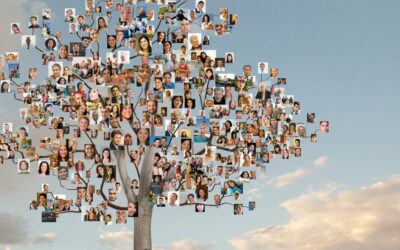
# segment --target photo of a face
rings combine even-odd
[[[321,133],[328,133],[329,131],[329,121],[321,121],[320,124],[320,129]]]
[[[303,124],[297,124],[297,132],[298,136],[302,137],[306,137],[306,126]]]
[[[258,74],[268,74],[268,62],[260,62],[258,65]]]

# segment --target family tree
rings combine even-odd
[[[240,63],[234,51],[217,51],[212,42],[233,34],[238,23],[238,14],[224,6],[217,8],[207,1],[167,0],[104,0],[82,0],[80,6],[67,6],[55,21],[54,14],[50,8],[34,13],[25,20],[10,23],[10,33],[21,41],[21,51],[5,53],[0,67],[1,95],[13,95],[15,102],[23,106],[19,110],[20,123],[2,120],[0,162],[8,161],[16,165],[18,174],[30,174],[32,178],[41,178],[43,184],[32,194],[32,200],[28,202],[32,213],[39,212],[43,222],[56,222],[58,217],[73,214],[86,223],[95,222],[107,225],[134,223],[134,249],[152,249],[151,222],[153,209],[193,209],[193,213],[204,213],[222,206],[230,206],[234,216],[255,210],[256,202],[246,198],[246,184],[257,181],[258,174],[267,172],[274,161],[302,156],[304,142],[317,143],[317,133],[329,133],[329,121],[316,122],[315,112],[302,113],[299,99],[285,91],[287,80],[276,67],[266,61],[240,64],[241,72],[231,73],[233,65]],[[50,178],[56,179],[59,185],[54,187],[45,182]]]

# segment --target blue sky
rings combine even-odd
[[[231,208],[209,209],[202,215],[194,214],[191,208],[156,210],[153,216],[153,244],[160,249],[336,249],[372,248],[394,249],[399,240],[400,222],[388,227],[389,222],[399,222],[398,216],[399,208],[392,204],[399,197],[395,190],[400,186],[397,152],[400,137],[398,132],[400,99],[397,95],[400,91],[398,68],[400,68],[399,53],[400,36],[397,31],[400,18],[397,12],[400,6],[399,1],[322,1],[318,0],[294,1],[253,1],[208,1],[207,8],[215,14],[222,5],[239,14],[239,24],[232,35],[212,40],[212,44],[219,50],[235,52],[236,63],[230,72],[240,73],[243,64],[251,64],[254,68],[257,62],[268,61],[271,66],[279,67],[280,73],[288,78],[287,93],[294,94],[301,102],[302,112],[315,112],[318,120],[330,120],[330,134],[319,136],[317,145],[308,144],[303,149],[303,157],[286,162],[274,161],[267,174],[248,187],[257,201],[257,210],[242,216],[232,216]],[[39,213],[30,212],[27,205],[32,196],[32,191],[42,182],[27,176],[17,176],[11,164],[0,167],[3,179],[0,185],[0,197],[6,201],[0,204],[0,217],[20,220],[27,229],[25,233],[19,228],[10,227],[8,231],[21,234],[28,240],[18,239],[16,244],[4,244],[0,235],[0,249],[94,249],[121,249],[120,242],[129,244],[131,225],[107,227],[82,223],[77,215],[64,216],[55,224],[41,224]],[[29,12],[47,6],[59,13],[64,7],[83,6],[82,1],[41,1],[19,0],[0,4],[1,33],[4,40],[0,46],[1,52],[18,50],[19,38],[9,35],[9,23],[16,20],[25,25]],[[13,113],[10,108],[11,98],[0,96],[0,112],[9,118]],[[39,244],[40,239],[48,239],[52,244]],[[315,233],[314,237],[308,236],[306,232]],[[188,5],[194,5],[194,1],[188,1]],[[330,235],[336,235],[336,239],[330,239]]]

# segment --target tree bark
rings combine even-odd
[[[139,216],[135,218],[134,227],[134,250],[152,250],[151,231],[151,221],[153,208],[153,204],[149,202],[150,187],[152,180],[152,169],[154,158],[155,148],[150,146],[146,150],[143,161],[142,165],[141,170],[138,199],[139,205]]]
[[[139,215],[136,219],[135,217],[134,228],[134,249],[137,250],[151,250],[152,248],[151,231],[151,221],[152,217],[153,205],[147,201],[143,201],[139,203]]]

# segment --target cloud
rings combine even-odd
[[[299,168],[295,170],[295,171],[284,174],[277,177],[276,176],[275,187],[279,188],[284,187],[309,174],[312,171],[308,170]]]
[[[106,232],[100,228],[99,230],[100,234],[99,239],[102,243],[109,246],[114,250],[131,250],[133,245],[133,232],[123,228],[123,230],[114,232]],[[216,244],[212,243],[202,243],[198,241],[194,241],[183,239],[184,240],[175,241],[171,242],[164,246],[153,246],[153,250],[207,250],[211,249]]]
[[[59,236],[55,233],[44,233],[44,234],[37,236],[33,239],[33,244],[53,244],[58,237]]]
[[[28,243],[29,239],[28,235],[27,226],[26,227],[27,222],[22,217],[16,216],[6,213],[0,213],[0,245],[6,245],[23,244]]]
[[[100,229],[99,231],[100,231],[99,239],[102,243],[107,245],[111,247],[111,249],[120,250],[128,250],[132,249],[133,243],[133,231],[129,231],[124,228],[122,231],[110,232],[106,232]]]
[[[313,166],[308,168],[299,168],[293,171],[279,176],[275,178],[274,184],[276,188],[281,188],[289,185],[293,183],[299,179],[312,174],[313,173],[317,170],[325,166],[326,162],[327,162],[328,158],[327,156],[321,156],[313,162]]]
[[[156,246],[152,249],[159,250],[208,250],[212,249],[216,245],[213,243],[203,243],[199,241],[195,241],[184,239],[180,240],[171,242],[166,246]]]
[[[286,249],[297,249],[301,250],[316,249],[328,250],[339,249],[347,250],[354,249],[389,249],[397,249],[400,244],[400,175],[365,187],[361,187],[354,190],[343,190],[339,192],[325,191],[308,193],[283,203],[282,207],[286,209],[292,218],[287,224],[278,226],[262,228],[248,233],[242,237],[229,240],[230,244],[237,250],[248,249],[271,249],[275,250]]]
[[[255,187],[250,189],[245,192],[246,194],[246,196],[249,200],[262,199],[263,195],[262,197],[262,189],[258,188],[260,187]]]
[[[313,162],[313,164],[315,168],[319,168],[324,167],[328,159],[328,157],[326,156],[322,156],[320,157]]]
[[[197,241],[183,240],[179,240],[181,241],[176,241],[171,243],[171,249],[182,250],[202,250],[213,249],[211,248],[215,245],[214,244],[208,243],[201,243]]]

